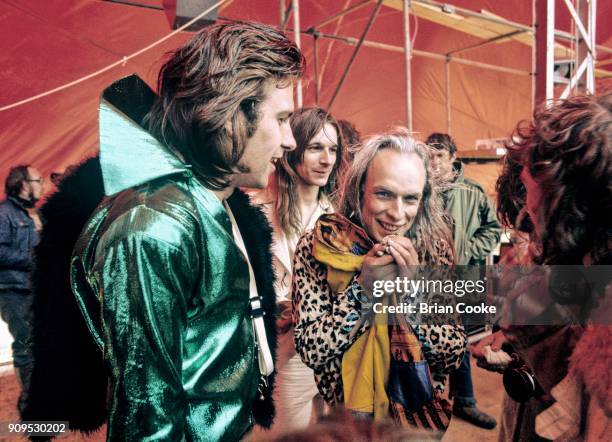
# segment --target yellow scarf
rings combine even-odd
[[[390,342],[386,315],[377,314],[376,321],[344,354],[342,360],[342,377],[345,407],[353,411],[373,414],[376,421],[389,418],[389,400],[386,392],[386,388],[390,366]],[[319,218],[314,231],[313,255],[318,261],[327,265],[327,280],[333,293],[338,293],[347,287],[355,273],[360,270],[366,254],[373,245],[366,232],[339,214],[328,214]]]

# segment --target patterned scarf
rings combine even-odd
[[[402,426],[446,430],[450,420],[450,407],[447,402],[438,398],[431,385],[427,365],[421,350],[421,344],[410,326],[401,314],[393,315],[389,323],[386,314],[378,313],[369,329],[354,342],[342,357],[342,377],[345,408],[355,413],[370,416],[377,420],[392,418]],[[314,230],[313,256],[327,267],[327,280],[333,293],[337,294],[346,288],[355,274],[360,271],[366,254],[375,245],[365,231],[340,214],[336,213],[320,216]]]

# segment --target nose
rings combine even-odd
[[[287,151],[291,151],[295,149],[297,145],[292,132],[291,127],[288,122],[282,126],[282,135],[281,146],[283,150]]]
[[[398,197],[391,202],[387,210],[388,215],[394,222],[398,222],[402,220],[402,217],[404,204],[401,197]]]
[[[331,164],[332,160],[332,155],[330,150],[328,149],[323,149],[319,158],[319,161],[321,165],[327,166]]]

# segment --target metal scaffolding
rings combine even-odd
[[[574,31],[572,42],[575,46],[574,56],[571,64],[573,69],[565,87],[557,98],[566,98],[572,93],[583,91],[595,94],[595,75],[596,45],[595,41],[596,23],[596,0],[564,0],[564,3],[570,14]],[[538,104],[546,100],[551,100],[555,98],[555,77],[554,72],[556,64],[555,55],[555,0],[536,0],[535,9],[536,14],[535,53],[535,76],[534,103]]]
[[[574,22],[574,33],[556,30],[554,24],[555,0],[533,0],[534,21],[530,26],[510,21],[485,11],[479,12],[430,0],[364,0],[331,15],[327,18],[304,30],[299,27],[299,0],[291,0],[289,6],[285,6],[285,0],[280,0],[280,27],[285,30],[290,14],[294,17],[294,31],[296,43],[300,45],[300,33],[313,37],[314,61],[315,101],[320,104],[321,76],[318,51],[321,39],[340,41],[355,48],[328,103],[328,109],[332,107],[362,47],[370,47],[404,54],[405,59],[406,111],[406,126],[412,131],[412,101],[411,60],[413,56],[441,60],[444,64],[447,131],[451,132],[452,99],[451,94],[451,64],[459,64],[532,78],[532,105],[536,104],[545,99],[553,98],[555,56],[572,56],[576,68],[560,98],[576,90],[585,90],[593,93],[595,88],[595,70],[596,50],[612,53],[612,49],[595,44],[596,0],[563,0]],[[412,14],[482,38],[480,42],[442,54],[413,49],[410,36],[410,18]],[[515,41],[532,46],[533,64],[530,71],[471,60],[456,55],[477,48],[504,41]],[[366,36],[373,25],[380,9],[383,5],[403,12],[404,46],[399,46],[368,40]],[[369,5],[375,6],[359,39],[352,37],[321,32],[322,27]],[[464,30],[457,23],[467,23],[471,20],[471,28]],[[301,82],[297,92],[298,106],[301,106]],[[562,45],[557,41],[570,42],[570,46]]]
[[[533,19],[531,26],[511,21],[486,11],[477,12],[450,4],[429,0],[362,0],[352,5],[347,1],[344,8],[306,29],[301,29],[300,14],[300,0],[279,0],[279,28],[286,32],[289,19],[293,17],[293,30],[295,43],[300,47],[302,34],[312,36],[315,92],[315,103],[320,106],[321,94],[321,76],[318,51],[321,39],[336,40],[355,47],[327,105],[330,110],[339,94],[362,47],[368,47],[404,54],[406,127],[413,130],[411,61],[414,56],[438,60],[444,63],[444,76],[446,100],[446,120],[447,132],[451,134],[452,124],[451,64],[458,64],[532,78],[532,106],[554,98],[555,90],[560,98],[566,98],[569,94],[580,91],[595,92],[595,75],[612,76],[610,72],[595,68],[597,51],[612,53],[612,49],[601,45],[595,45],[597,0],[562,0],[572,19],[572,32],[555,30],[555,0],[532,0]],[[442,54],[414,49],[410,35],[410,14],[480,38],[480,42]],[[506,41],[515,41],[532,47],[532,69],[528,71],[471,60],[457,55],[473,49]],[[366,36],[373,25],[382,6],[402,12],[404,44],[400,46],[367,40]],[[321,32],[320,28],[370,5],[375,5],[359,38]],[[570,64],[571,70],[563,90],[554,87],[560,80],[555,78],[555,66],[562,61]],[[302,80],[298,80],[296,90],[297,107],[303,106]],[[126,0],[105,0],[105,1],[143,6]],[[599,64],[599,68],[612,62],[608,61]],[[323,60],[323,70],[327,61]]]

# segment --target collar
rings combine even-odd
[[[181,161],[143,127],[143,119],[157,96],[138,76],[132,75],[114,83],[104,91],[100,102],[99,121],[100,145],[100,158],[105,194],[109,196],[130,188],[167,175],[186,172],[190,167]]]
[[[456,182],[462,180],[464,175],[463,165],[461,161],[460,160],[456,160],[453,164],[454,178],[452,182]]]
[[[334,211],[334,209],[327,195],[321,193],[319,200],[319,206],[322,213],[322,214],[326,214],[330,213]]]
[[[27,213],[27,208],[22,199],[17,197],[10,196],[10,197],[6,198],[10,201],[19,209]]]

